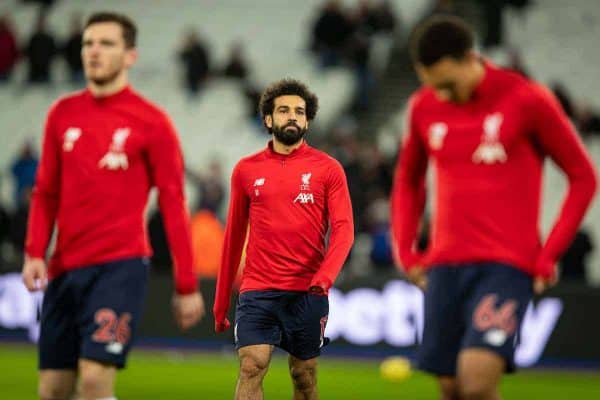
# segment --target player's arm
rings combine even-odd
[[[352,207],[346,176],[340,164],[336,162],[335,167],[330,169],[326,198],[326,205],[329,217],[330,235],[329,242],[326,255],[319,269],[313,278],[310,284],[310,291],[312,292],[325,294],[331,288],[345,261],[352,246],[354,239],[354,231]]]
[[[424,210],[426,197],[425,182],[428,160],[425,143],[417,128],[415,110],[415,100],[411,99],[408,107],[406,128],[399,151],[398,159],[395,171],[392,192],[390,201],[391,205],[391,221],[392,249],[396,263],[408,273],[414,268],[418,266],[422,256],[417,250],[418,227]]]
[[[163,219],[170,249],[174,261],[173,270],[176,292],[173,299],[173,303],[176,320],[182,329],[186,329],[196,324],[204,314],[204,306],[202,298],[198,291],[198,282],[193,270],[193,255],[191,243],[190,217],[186,205],[184,193],[184,167],[183,158],[178,137],[172,124],[166,116],[161,116],[150,138],[148,149],[148,159],[153,182],[158,190],[158,202]]]
[[[230,304],[232,286],[239,268],[247,232],[249,213],[249,199],[244,189],[240,174],[240,165],[238,164],[233,171],[231,179],[231,188],[229,208],[226,226],[221,263],[217,278],[215,299],[213,310],[215,321],[215,331],[221,332],[227,329],[230,324],[227,318],[227,314]]]
[[[546,89],[540,86],[533,86],[534,96],[530,105],[533,109],[530,114],[536,141],[566,175],[568,182],[568,187],[566,195],[562,203],[559,214],[543,246],[536,263],[536,275],[544,279],[555,279],[554,272],[554,267],[560,257],[571,242],[592,200],[597,187],[597,178],[593,163],[575,129],[553,95]]]
[[[61,142],[59,138],[56,125],[57,113],[57,105],[50,109],[45,125],[41,157],[36,176],[35,184],[32,190],[25,247],[25,261],[22,274],[25,285],[30,290],[45,289],[47,277],[45,258],[48,245],[52,234],[59,203],[61,166]]]

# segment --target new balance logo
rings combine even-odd
[[[263,186],[265,182],[265,178],[260,178],[256,179],[253,186],[255,187],[259,186]]]
[[[299,193],[298,195],[293,202],[294,203],[306,204],[311,203],[309,204],[314,204],[314,198],[312,193]]]

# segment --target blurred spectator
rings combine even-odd
[[[190,95],[196,97],[201,87],[208,77],[209,73],[209,57],[207,47],[200,39],[198,33],[193,30],[189,30],[186,34],[183,40],[182,46],[179,52],[179,58],[183,65],[184,84]]]
[[[225,188],[223,183],[222,168],[220,162],[215,160],[210,163],[206,173],[197,173],[186,167],[186,175],[196,187],[197,191],[197,204],[194,210],[209,210],[218,216],[225,196]]]
[[[573,120],[574,120],[575,116],[575,112],[573,104],[571,97],[566,88],[562,83],[558,82],[554,82],[549,86],[558,100],[567,116]]]
[[[530,76],[524,63],[521,54],[519,50],[515,48],[508,49],[508,63],[507,68],[511,69],[516,72],[526,77],[530,77]]]
[[[504,27],[503,10],[507,0],[479,0],[482,8],[484,21],[483,44],[484,48],[488,49],[502,45],[503,41]]]
[[[159,209],[157,208],[152,212],[148,222],[148,232],[153,253],[151,260],[153,267],[156,271],[163,273],[169,273],[171,270],[172,261],[164,226],[163,219]]]
[[[26,199],[25,193],[29,191],[34,186],[35,178],[39,160],[33,145],[31,141],[26,141],[22,147],[19,156],[13,163],[11,167],[11,172],[13,176],[15,185],[14,199],[15,201],[15,207],[19,208],[21,200]]]
[[[8,15],[0,16],[0,82],[9,81],[13,69],[19,57],[19,52],[14,33]]]
[[[371,239],[372,247],[370,253],[370,258],[374,265],[378,267],[389,267],[393,266],[390,235],[390,213],[389,198],[380,189],[375,195],[373,200],[369,205],[366,212],[368,229]]]
[[[560,260],[561,274],[561,279],[565,281],[575,281],[584,282],[585,278],[587,259],[592,252],[594,248],[591,237],[585,228],[581,228],[576,234],[570,246]]]
[[[81,57],[81,53],[83,33],[82,29],[81,18],[79,15],[73,15],[71,19],[71,27],[69,36],[63,47],[62,52],[69,69],[71,82],[75,84],[82,84],[84,81],[83,65]]]
[[[244,80],[247,78],[249,71],[248,63],[244,54],[244,47],[241,42],[237,42],[232,45],[228,62],[227,62],[223,72],[223,75],[226,77],[239,79]]]
[[[192,216],[191,223],[192,248],[194,255],[194,270],[198,276],[204,278],[208,277],[212,278],[216,278],[220,266],[224,237],[224,227],[212,210],[208,209],[201,209]]]
[[[357,15],[360,27],[368,35],[380,33],[392,33],[395,29],[397,23],[397,19],[389,1],[385,0],[376,3],[371,0],[362,0],[358,2],[357,11]]]
[[[38,18],[36,25],[36,30],[29,40],[27,47],[25,52],[27,56],[29,65],[28,80],[31,83],[50,83],[51,79],[50,73],[52,62],[57,51],[54,37],[46,30],[46,22],[45,17],[42,13]]]
[[[355,79],[355,85],[353,107],[353,111],[363,111],[367,110],[370,104],[370,97],[375,85],[375,77],[370,67],[371,39],[362,30],[358,30],[353,36],[349,46],[350,54],[350,62],[354,71]]]
[[[583,103],[580,107],[578,118],[578,127],[581,134],[585,136],[592,136],[590,135],[600,136],[600,112],[592,108],[591,104]]]
[[[353,29],[349,20],[343,11],[339,1],[335,0],[331,0],[326,3],[317,19],[313,25],[311,49],[317,53],[321,67],[329,67],[338,65],[342,62],[343,52],[348,40],[350,39]]]
[[[259,107],[260,100],[262,92],[259,88],[247,80],[243,88],[244,93],[247,103],[247,114],[248,118],[252,121],[261,132],[265,132],[262,118],[260,114]]]
[[[27,229],[28,217],[31,193],[32,187],[28,187],[23,190],[21,199],[19,199],[18,206],[10,221],[10,241],[17,254],[21,255],[24,253],[25,241]]]

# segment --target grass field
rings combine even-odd
[[[178,399],[232,399],[237,370],[237,359],[232,355],[221,355],[214,353],[185,355],[180,352],[138,350],[133,352],[128,368],[118,375],[117,392],[119,400]],[[404,382],[390,382],[382,380],[379,375],[378,362],[325,358],[321,359],[319,375],[320,398],[324,400],[386,399],[437,399],[435,382],[428,376],[416,372]],[[558,399],[565,400],[600,399],[600,373],[560,371],[523,371],[516,375],[507,377],[503,382],[502,391],[504,399],[545,400]],[[34,347],[4,344],[0,346],[0,399],[23,400],[36,398],[36,356]],[[265,382],[265,399],[289,399],[291,392],[285,357],[275,357]]]

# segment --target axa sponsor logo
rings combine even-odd
[[[124,150],[125,143],[130,134],[130,128],[117,128],[113,134],[113,139],[108,152],[105,155],[99,162],[99,167],[104,169],[115,170],[121,169],[125,170],[129,167],[127,155]]]
[[[314,204],[314,197],[312,193],[299,193],[295,199],[294,199],[293,203],[308,204]]]

